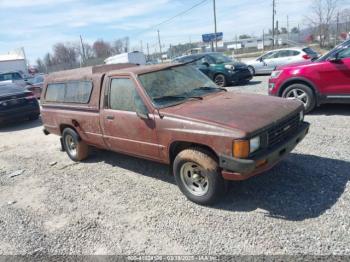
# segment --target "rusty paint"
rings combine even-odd
[[[301,103],[268,96],[242,94],[230,92],[224,92],[209,94],[201,100],[193,100],[171,107],[160,109],[154,108],[150,99],[138,79],[138,75],[168,68],[169,64],[146,66],[137,66],[129,64],[82,68],[54,73],[46,76],[42,94],[42,118],[45,129],[52,134],[61,135],[62,128],[66,126],[75,127],[81,138],[86,144],[164,163],[170,163],[170,148],[173,143],[189,143],[206,146],[218,155],[232,156],[232,140],[250,136],[262,131],[284,118],[301,110]],[[149,112],[149,119],[143,119],[137,116],[136,112],[132,112],[113,110],[107,108],[105,96],[108,92],[110,81],[112,77],[126,77],[131,79],[135,84],[138,93]],[[45,95],[48,83],[64,82],[71,80],[88,80],[93,82],[93,88],[90,100],[87,104],[57,103],[45,101]],[[262,172],[270,165],[260,167],[251,174],[239,174],[229,171],[221,171],[225,179],[241,180]]]

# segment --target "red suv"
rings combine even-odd
[[[284,97],[288,99],[298,99],[302,101],[305,107],[306,112],[311,111],[314,107],[324,103],[350,103],[350,40],[348,40],[313,62],[308,62],[288,65],[280,67],[273,71],[269,80],[269,95]]]

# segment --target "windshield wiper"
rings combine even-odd
[[[173,95],[169,95],[167,96],[163,96],[154,98],[152,99],[157,101],[161,100],[168,100],[181,99],[185,99],[188,97],[186,96]]]
[[[210,90],[214,90],[227,91],[227,89],[219,87],[218,87],[203,86],[199,87],[198,87],[192,90],[205,90],[203,91]]]

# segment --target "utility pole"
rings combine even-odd
[[[265,34],[263,29],[262,39],[263,49],[264,51],[265,49],[265,35],[264,37]]]
[[[163,62],[162,53],[161,42],[160,38],[160,34],[159,30],[157,30],[158,34],[159,49],[160,51],[161,62]]]
[[[336,28],[335,43],[335,47],[337,44],[337,40],[339,33],[339,13],[338,11],[337,16]]]
[[[279,34],[279,23],[277,19],[276,24],[276,32],[277,44],[277,48],[279,44],[278,40],[279,42],[278,38]]]
[[[216,14],[216,2],[217,1],[213,0],[213,5],[214,19],[214,23],[215,39],[215,51],[217,51],[217,29]]]
[[[272,48],[274,48],[275,44],[275,29],[274,31],[275,23],[275,16],[276,12],[275,9],[276,5],[275,0],[273,0],[272,7],[273,5],[272,14]]]
[[[82,50],[82,60],[84,65],[85,61],[85,57],[86,59],[85,54],[85,48],[83,42],[82,37],[80,34],[80,39]]]
[[[289,34],[289,17],[287,14],[287,37],[289,41],[290,32]]]
[[[150,58],[149,45],[149,43],[147,43],[147,59],[149,62]]]

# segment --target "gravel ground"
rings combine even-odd
[[[0,254],[164,254],[301,254],[350,254],[350,179],[350,113],[348,105],[326,105],[316,110],[305,118],[312,124],[310,133],[291,155],[270,171],[244,182],[233,183],[226,197],[215,207],[202,207],[187,201],[177,188],[167,166],[110,152],[96,150],[88,160],[82,163],[73,163],[60,149],[58,137],[42,135],[40,121],[16,123],[0,128]],[[241,87],[229,87],[230,91],[248,92],[266,94],[267,76],[255,77],[250,85]],[[25,170],[21,175],[10,177],[11,173],[18,170]]]

